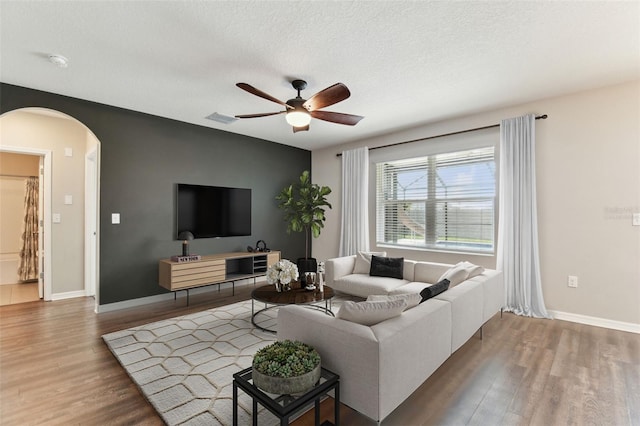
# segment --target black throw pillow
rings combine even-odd
[[[421,303],[447,290],[449,286],[450,282],[448,279],[444,279],[437,283],[425,288],[419,293],[422,297]]]
[[[403,279],[403,272],[404,258],[391,258],[372,255],[370,271],[370,276],[376,276]]]

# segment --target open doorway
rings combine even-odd
[[[0,118],[0,152],[40,156],[43,186],[41,203],[42,213],[40,222],[42,242],[40,246],[42,286],[40,296],[46,301],[85,296],[95,296],[99,293],[98,270],[98,252],[99,148],[99,141],[88,128],[74,118],[60,112],[39,108],[25,108],[3,114]]]
[[[42,248],[42,213],[44,185],[42,171],[44,157],[40,155],[9,152],[0,152],[0,233],[0,306],[5,305],[37,301],[43,297]]]

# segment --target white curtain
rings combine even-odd
[[[502,120],[500,127],[500,193],[497,268],[503,271],[505,282],[505,310],[524,316],[550,318],[544,303],[541,285],[538,243],[535,166],[535,115],[525,116]]]
[[[356,149],[342,152],[342,218],[339,256],[345,256],[355,254],[359,251],[369,251],[368,202],[369,156],[368,147]]]

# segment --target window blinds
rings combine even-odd
[[[376,239],[378,244],[435,249],[494,252],[496,173],[494,146],[490,146],[414,158],[376,163]]]

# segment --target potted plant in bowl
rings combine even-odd
[[[324,226],[325,216],[325,208],[333,208],[325,197],[331,193],[331,189],[327,186],[322,186],[311,183],[310,172],[305,170],[301,175],[298,182],[283,188],[276,198],[279,202],[278,207],[285,211],[284,219],[287,223],[287,233],[296,232],[305,232],[305,258],[299,258],[297,262],[300,275],[303,276],[305,272],[316,272],[317,266],[316,259],[310,257],[311,247],[311,236],[317,238]]]
[[[252,378],[255,385],[266,392],[274,394],[291,394],[303,392],[314,386],[320,378],[321,370],[320,356],[314,348],[300,341],[283,340],[275,342],[257,351],[253,360]]]

